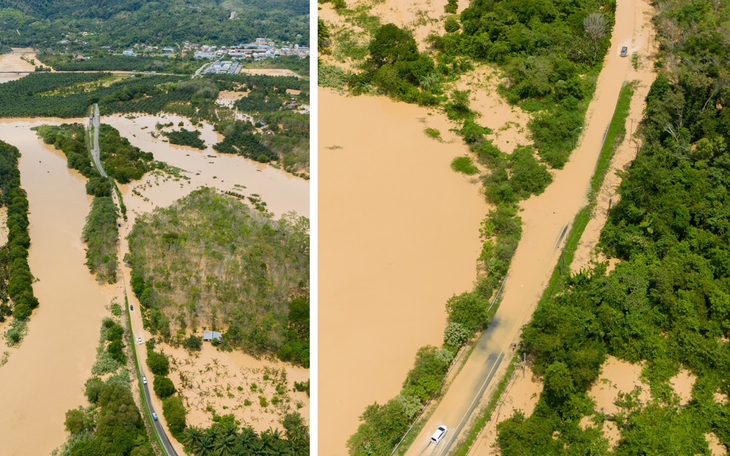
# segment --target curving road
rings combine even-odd
[[[513,259],[504,289],[502,302],[488,330],[482,335],[475,348],[406,454],[411,455],[445,455],[456,449],[465,436],[463,431],[469,428],[473,413],[485,393],[502,374],[505,365],[513,355],[512,344],[518,341],[521,327],[529,321],[540,297],[560,257],[560,249],[565,228],[573,222],[575,216],[587,202],[587,193],[600,151],[605,130],[613,114],[621,87],[630,68],[630,59],[619,57],[621,46],[629,46],[629,53],[641,45],[635,39],[641,32],[642,23],[638,11],[640,0],[617,0],[616,23],[612,34],[611,45],[598,81],[596,91],[587,111],[585,128],[578,147],[563,170],[556,171],[554,181],[543,193],[522,203],[523,235]],[[446,425],[450,430],[436,446],[431,443],[430,438],[439,425]]]
[[[100,161],[99,131],[100,125],[100,115],[98,105],[94,103],[94,110],[90,124],[90,128],[94,128],[93,135],[93,142],[91,150],[93,160],[96,167],[100,174],[104,177],[108,177],[103,168]],[[145,405],[147,408],[151,418],[155,412],[151,395],[149,389],[149,384],[142,381],[146,376],[142,368],[144,364],[139,352],[135,350],[136,358],[135,362],[137,363],[139,375],[140,375],[139,382],[142,386],[145,397]],[[165,454],[171,456],[177,456],[178,454],[172,444],[161,421],[157,420],[153,420],[153,426],[156,433],[164,448]],[[122,271],[122,286],[126,297],[126,279]],[[112,191],[112,197],[116,204],[119,205],[117,198],[116,192]],[[127,304],[126,311],[131,323],[131,318],[129,306]],[[134,336],[130,335],[131,343],[134,344]],[[132,330],[131,325],[129,330]]]

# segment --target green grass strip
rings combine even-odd
[[[603,146],[601,150],[591,182],[589,194],[589,203],[576,214],[563,250],[563,256],[554,269],[549,282],[538,303],[538,307],[542,306],[553,294],[563,290],[568,274],[564,274],[561,270],[561,262],[566,270],[570,267],[580,240],[595,208],[597,195],[608,171],[616,149],[623,140],[625,135],[625,124],[634,90],[635,82],[623,84]],[[514,370],[516,358],[513,358],[506,373],[501,380],[488,405],[469,431],[465,441],[453,455],[466,455],[480,433],[488,421]]]

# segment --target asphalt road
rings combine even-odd
[[[100,115],[98,105],[94,105],[93,123],[94,133],[92,149],[92,156],[96,167],[102,176],[108,177],[103,168],[100,161],[99,131],[100,125]],[[153,420],[153,424],[156,432],[162,444],[167,455],[176,456],[178,455],[170,441],[165,429],[161,422],[157,420]],[[149,389],[149,384],[142,382],[142,378],[140,378],[146,399],[146,405],[149,411],[150,416],[155,413]],[[139,367],[140,376],[146,377],[142,367],[144,365],[138,353],[136,363]],[[116,193],[111,193],[116,203]],[[129,314],[130,310],[128,306],[126,310]]]

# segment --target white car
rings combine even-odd
[[[447,427],[441,424],[431,437],[431,442],[437,445],[448,431]]]
[[[143,376],[143,384],[146,385],[147,385],[147,381],[146,376]]]
[[[142,343],[142,339],[140,336],[138,339],[138,344],[141,345]]]

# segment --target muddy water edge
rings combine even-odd
[[[110,290],[99,286],[85,266],[85,250],[80,238],[91,199],[85,193],[85,179],[75,171],[68,169],[63,154],[44,144],[29,127],[51,122],[50,119],[28,121],[0,121],[0,139],[18,147],[22,155],[20,160],[21,184],[28,194],[31,247],[29,253],[29,264],[36,281],[32,286],[40,304],[28,323],[29,330],[21,346],[11,351],[7,364],[0,368],[0,438],[4,455],[48,454],[65,440],[64,415],[66,411],[84,403],[83,386],[91,372],[99,337],[99,327],[110,299]]]
[[[383,97],[350,97],[327,90],[319,90],[320,109],[319,290],[319,388],[321,392],[319,404],[319,454],[326,456],[346,454],[346,439],[357,429],[359,416],[366,406],[376,401],[382,404],[397,394],[419,347],[429,344],[441,346],[446,321],[445,302],[452,294],[470,290],[476,275],[476,261],[481,247],[478,228],[488,209],[476,185],[450,169],[450,161],[467,150],[460,139],[448,131],[451,127],[444,117],[416,106],[399,103]],[[428,137],[424,132],[427,127],[439,129],[444,142]]]

